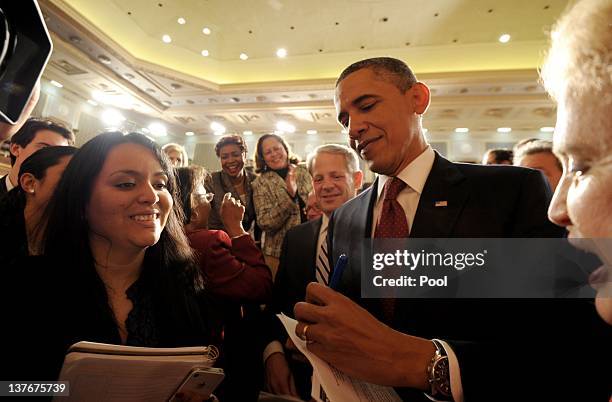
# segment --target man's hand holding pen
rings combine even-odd
[[[350,376],[380,385],[407,387],[428,390],[427,367],[435,351],[433,344],[428,340],[404,334],[394,330],[378,320],[367,311],[345,296],[319,283],[309,283],[306,292],[306,301],[297,303],[294,309],[295,317],[298,321],[295,332],[300,337],[308,341],[307,348],[316,355]]]

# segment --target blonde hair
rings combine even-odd
[[[164,153],[167,154],[172,151],[176,151],[180,153],[181,153],[182,159],[181,164],[182,165],[178,167],[186,167],[190,164],[189,163],[188,155],[184,147],[176,143],[170,143],[166,144],[161,148]]]
[[[573,5],[560,19],[555,26],[551,34],[551,46],[545,63],[541,71],[542,80],[547,91],[557,100],[562,99],[589,96],[593,98],[593,102],[608,105],[612,104],[612,0],[582,0]]]

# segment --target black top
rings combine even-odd
[[[28,255],[28,247],[24,216],[25,200],[20,196],[18,187],[0,197],[0,267],[6,267],[10,262],[19,257]],[[0,183],[2,187],[5,183]]]
[[[3,270],[3,279],[0,285],[1,300],[0,309],[5,325],[2,331],[2,344],[12,346],[3,357],[6,379],[55,380],[59,374],[65,354],[69,346],[79,341],[88,341],[115,344],[122,343],[118,328],[107,299],[104,285],[97,275],[78,270],[61,268],[47,257],[38,256],[20,259]],[[170,301],[163,297],[164,284],[156,284],[151,274],[144,274],[128,288],[127,295],[134,305],[126,321],[128,335],[127,344],[133,346],[156,347],[173,347],[207,345],[214,344],[222,351],[221,336],[225,308],[219,305],[204,291],[196,293],[185,289],[183,300]]]

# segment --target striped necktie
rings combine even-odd
[[[322,232],[323,240],[317,252],[316,261],[316,281],[322,284],[328,285],[330,272],[327,248],[327,227]]]

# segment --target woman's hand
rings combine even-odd
[[[245,210],[245,208],[241,203],[241,201],[232,197],[231,193],[226,193],[223,198],[220,210],[221,219],[226,231],[231,238],[247,234],[242,225],[242,221]]]
[[[294,198],[297,192],[297,184],[295,170],[295,166],[289,163],[288,167],[288,171],[287,175],[285,179],[285,183],[290,196]]]

